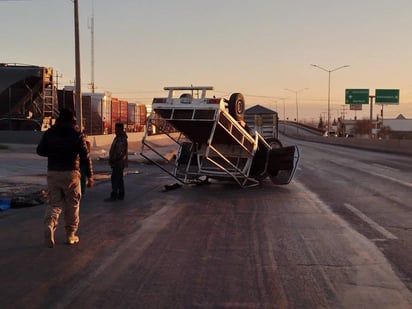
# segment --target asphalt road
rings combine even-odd
[[[411,158],[285,139],[285,143],[298,143],[301,148],[301,162],[295,178],[288,186],[275,186],[267,179],[261,186],[243,189],[233,184],[214,182],[208,185],[190,186],[163,192],[164,185],[175,182],[155,166],[133,163],[126,179],[126,201],[111,203],[102,202],[110,191],[110,183],[104,179],[95,187],[87,191],[81,205],[80,243],[75,246],[65,245],[62,225],[58,229],[55,249],[45,248],[43,244],[42,206],[6,211],[0,215],[0,297],[3,308],[295,308],[412,308],[410,280],[412,269],[410,228],[412,224],[411,207],[408,203],[412,165]]]

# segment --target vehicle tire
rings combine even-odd
[[[281,142],[281,141],[276,138],[271,138],[266,140],[269,145],[270,145],[272,149],[277,148],[282,148],[283,146]]]
[[[233,93],[230,97],[228,106],[229,114],[238,121],[244,120],[245,103],[243,95],[240,93]]]

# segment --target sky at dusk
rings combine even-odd
[[[92,57],[91,17],[94,16],[94,71],[96,92],[110,91],[113,96],[138,103],[150,104],[153,97],[166,95],[163,86],[214,86],[213,95],[229,97],[232,92],[244,93],[247,107],[260,104],[278,111],[280,118],[295,119],[297,107],[300,119],[316,121],[327,112],[328,94],[328,72],[310,65],[315,64],[329,71],[348,64],[350,66],[331,72],[330,102],[332,119],[345,114],[345,119],[369,117],[370,105],[363,105],[363,111],[349,111],[349,106],[345,104],[345,89],[369,89],[372,96],[376,89],[400,89],[400,105],[384,105],[384,118],[394,118],[400,114],[412,119],[412,0],[406,0],[201,0],[79,0],[82,92],[90,92]],[[0,0],[1,47],[0,52],[0,63],[18,63],[52,67],[59,76],[59,89],[75,81],[74,4],[69,0]],[[373,105],[373,116],[380,112],[381,105]],[[296,92],[298,103],[296,108]]]

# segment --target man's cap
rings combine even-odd
[[[57,120],[61,122],[65,122],[69,123],[77,121],[72,110],[67,108],[64,108],[60,110],[59,116]]]
[[[115,127],[117,127],[123,130],[124,128],[124,124],[120,122],[116,122],[118,123],[115,123]]]

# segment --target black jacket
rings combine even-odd
[[[128,165],[128,138],[127,134],[123,131],[122,133],[116,134],[116,136],[113,141],[109,152],[109,164],[113,169],[113,167],[117,167],[126,168]]]
[[[63,171],[80,170],[80,161],[86,168],[86,176],[89,178],[93,176],[93,171],[92,164],[87,146],[85,137],[80,132],[76,130],[73,124],[64,122],[57,121],[56,124],[46,131],[37,147],[37,154],[48,158],[48,171]]]

